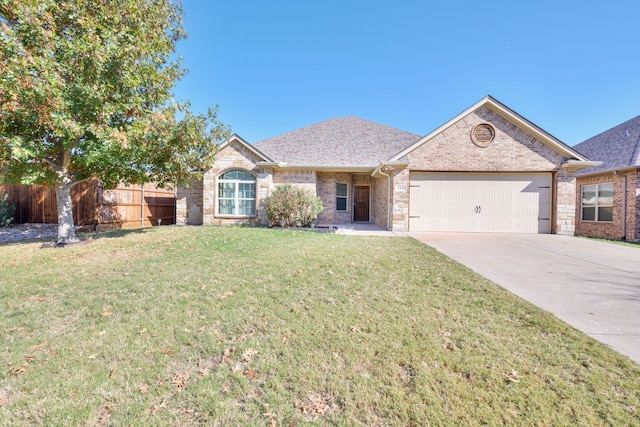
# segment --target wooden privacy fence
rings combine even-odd
[[[105,190],[97,179],[77,184],[72,189],[72,204],[75,225],[88,226],[96,229],[127,228],[175,224],[175,190],[158,188],[155,184],[150,183],[143,185],[120,185],[114,190]],[[57,223],[57,203],[54,189],[42,186],[0,185],[0,194],[7,192],[11,201],[16,205],[15,219],[16,223]]]

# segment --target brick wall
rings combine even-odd
[[[601,175],[577,178],[577,192],[575,200],[576,234],[586,236],[620,240],[624,236],[627,241],[637,241],[640,237],[640,212],[638,208],[640,204],[640,188],[639,171],[631,171],[623,173],[610,173]],[[608,183],[614,183],[614,205],[612,222],[581,221],[581,199],[582,187],[586,185]],[[625,197],[626,191],[626,210],[624,205]],[[623,216],[626,211],[626,218]],[[624,226],[626,221],[626,231]]]
[[[189,187],[178,187],[176,190],[176,225],[202,225],[203,183],[201,179],[192,179],[190,183]]]
[[[317,224],[347,224],[351,222],[352,212],[353,183],[352,174],[348,173],[324,172],[317,172],[317,195],[321,198],[324,208],[318,217]],[[347,211],[336,211],[336,183],[345,183],[348,185],[347,204]]]

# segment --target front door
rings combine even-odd
[[[354,210],[353,221],[358,222],[369,222],[369,211],[370,191],[370,187],[366,186],[354,186]]]

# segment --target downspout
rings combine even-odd
[[[622,241],[626,240],[627,232],[627,176],[623,174],[623,180],[622,211]]]
[[[388,187],[387,214],[387,229],[391,231],[391,225],[390,227],[391,219],[391,176],[388,174],[383,172],[382,169],[388,167],[382,167],[384,168],[380,168],[379,173],[384,176],[388,177]]]

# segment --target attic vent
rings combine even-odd
[[[494,140],[495,134],[495,130],[493,126],[489,124],[484,123],[476,126],[472,129],[471,136],[473,143],[480,147],[487,147]]]

